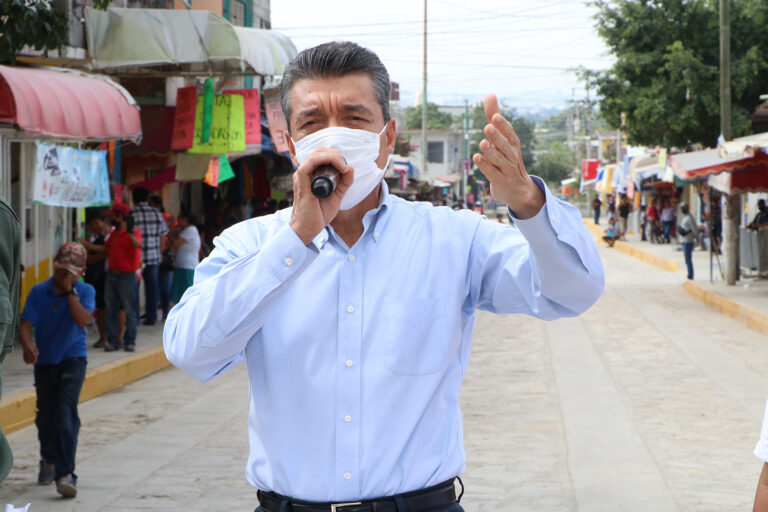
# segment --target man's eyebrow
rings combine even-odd
[[[357,113],[361,113],[365,114],[369,116],[374,116],[373,112],[363,104],[343,104],[341,108],[346,112]]]
[[[296,118],[297,122],[307,117],[309,117],[318,113],[320,109],[319,108],[319,107],[314,106],[316,107],[309,107],[303,110],[298,113]]]

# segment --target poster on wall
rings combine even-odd
[[[51,206],[76,207],[105,206],[110,204],[109,181],[107,166],[107,150],[90,151],[36,142],[36,164],[33,189],[33,201]]]
[[[273,143],[278,152],[288,152],[288,146],[285,138],[288,133],[287,123],[282,110],[280,102],[280,96],[279,89],[268,89],[264,91],[266,115]]]

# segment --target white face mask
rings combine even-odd
[[[342,127],[329,127],[318,131],[306,136],[297,142],[292,140],[295,147],[295,156],[300,165],[304,162],[313,151],[321,146],[336,149],[354,170],[354,181],[343,197],[340,204],[340,210],[348,210],[355,206],[368,196],[381,180],[386,170],[378,168],[376,161],[380,152],[380,137],[386,129],[386,124],[379,134],[365,130]]]

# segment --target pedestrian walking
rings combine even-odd
[[[692,258],[693,249],[698,235],[697,226],[693,217],[690,213],[688,205],[684,203],[679,207],[682,214],[677,227],[677,231],[680,237],[684,254],[687,271],[687,278],[692,281],[694,277],[694,270]]]
[[[662,231],[662,243],[671,243],[671,232],[672,228],[675,224],[676,216],[675,211],[670,202],[666,200],[660,215]]]
[[[104,299],[107,268],[107,260],[108,252],[105,246],[106,239],[109,234],[109,227],[106,221],[106,216],[102,210],[95,210],[90,213],[86,223],[89,238],[81,238],[80,243],[87,249],[87,263],[84,278],[85,282],[93,286],[95,291],[95,305],[94,314],[100,338],[93,344],[93,348],[104,348],[107,340],[106,329],[106,304]]]
[[[594,220],[595,225],[599,225],[600,214],[602,203],[602,202],[599,197],[596,196],[593,202]]]
[[[396,141],[396,125],[389,113],[390,78],[376,54],[350,42],[332,42],[302,51],[286,68],[281,81],[281,100],[290,135],[285,138],[295,167],[293,209],[236,224],[217,237],[215,250],[196,268],[195,282],[171,312],[164,328],[164,347],[170,361],[198,379],[207,381],[245,359],[250,375],[249,454],[246,479],[259,490],[260,512],[295,510],[391,510],[460,512],[453,485],[465,466],[459,393],[469,354],[475,310],[528,314],[547,319],[581,314],[595,302],[605,286],[602,262],[576,208],[554,197],[541,180],[528,175],[521,161],[520,144],[511,124],[501,115],[495,94],[485,98],[485,112],[489,122],[474,162],[489,180],[497,200],[508,205],[516,230],[473,213],[409,202],[390,194],[382,177]],[[322,200],[310,193],[312,174],[326,163],[339,172],[335,191]]]
[[[0,311],[4,312],[0,319],[0,370],[7,354],[12,352],[18,318],[20,275],[20,229],[18,220],[13,210],[0,194]],[[0,427],[0,484],[6,478],[13,465],[13,455],[9,444]],[[0,371],[0,398],[2,395],[2,372]]]
[[[626,195],[622,194],[620,199],[618,208],[619,212],[619,231],[620,233],[619,238],[622,240],[626,240],[626,234],[628,226],[628,219],[631,209],[631,205],[629,200]]]
[[[709,207],[707,213],[708,228],[710,233],[710,251],[718,254],[722,254],[721,248],[722,238],[722,219],[721,194],[713,188],[710,188]]]
[[[143,267],[142,272],[145,294],[145,302],[144,325],[154,325],[157,321],[157,312],[160,295],[159,268],[162,258],[161,254],[162,240],[168,233],[168,228],[161,212],[149,205],[147,201],[149,196],[147,189],[140,187],[133,188],[132,197],[134,206],[131,210],[131,215],[136,227],[141,231],[143,238],[141,250]]]
[[[122,348],[131,352],[135,350],[138,323],[137,294],[137,272],[141,265],[142,234],[139,228],[134,227],[129,207],[123,203],[114,203],[111,210],[105,212],[113,217],[111,223],[115,228],[107,239],[105,245],[109,252],[108,259],[108,270],[105,283],[105,299],[107,315],[107,341],[105,351],[114,351]],[[122,339],[118,337],[119,331],[118,315],[121,309],[125,313],[125,333]]]
[[[43,485],[55,482],[58,493],[67,498],[75,497],[77,493],[75,467],[76,450],[80,423],[77,407],[87,364],[86,327],[90,322],[95,303],[95,291],[92,285],[79,281],[86,267],[87,253],[86,248],[75,242],[67,242],[61,246],[54,259],[54,277],[34,286],[26,299],[19,331],[19,337],[25,362],[34,366],[37,413],[35,421],[40,445],[40,457],[38,483]],[[32,335],[33,326],[35,331],[33,344]]]
[[[177,220],[179,229],[170,242],[170,246],[175,255],[174,264],[173,283],[171,293],[171,302],[179,302],[185,291],[194,283],[194,270],[199,263],[199,256],[201,244],[201,239],[196,224],[196,218],[191,214],[183,212],[178,215]]]

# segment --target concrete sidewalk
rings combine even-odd
[[[102,349],[92,348],[93,343],[99,338],[95,325],[88,328],[88,369],[80,399],[83,402],[117,388],[126,385],[169,365],[162,347],[162,336],[163,324],[159,322],[153,326],[139,325],[137,339],[136,352],[130,353],[122,351],[106,352]],[[32,423],[36,412],[33,367],[24,363],[21,348],[17,341],[13,352],[7,355],[2,367],[3,387],[3,395],[0,401],[0,426],[4,432],[9,433]]]
[[[768,280],[753,276],[742,277],[735,286],[729,286],[724,281],[724,256],[711,255],[709,251],[696,247],[693,253],[694,273],[694,280],[687,280],[685,263],[681,244],[674,238],[670,244],[657,244],[642,240],[639,233],[628,233],[625,241],[616,241],[614,248],[652,265],[679,276],[684,289],[690,294],[713,308],[742,322],[751,328],[768,334]],[[598,237],[598,242],[603,243],[599,238],[605,234],[602,227],[596,226],[591,219],[585,219],[584,223],[590,231]]]

